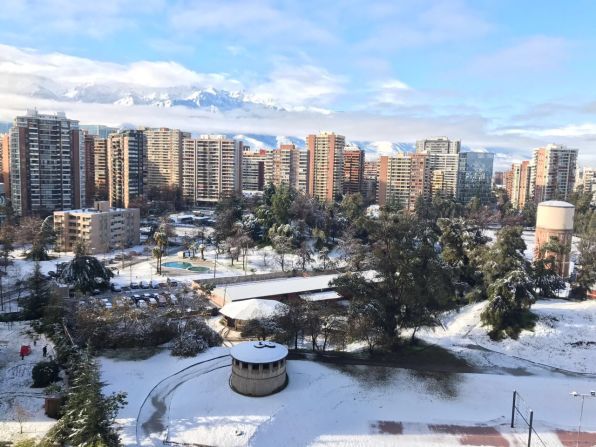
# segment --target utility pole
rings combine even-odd
[[[570,392],[571,396],[576,397],[581,397],[582,400],[578,425],[577,435],[576,442],[576,447],[579,447],[581,428],[585,398],[587,397],[591,397],[592,398],[596,397],[596,391],[592,390],[591,390],[589,394],[585,393],[577,393],[576,391]]]

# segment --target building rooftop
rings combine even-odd
[[[287,347],[277,343],[266,341],[265,342],[261,341],[250,341],[237,344],[231,348],[230,353],[233,358],[246,363],[271,363],[286,358],[288,354],[288,350]]]
[[[332,288],[329,283],[337,277],[337,274],[321,275],[309,277],[297,277],[272,280],[258,281],[220,287],[215,288],[213,293],[224,297],[226,303],[230,302],[273,296],[314,291],[321,291]]]
[[[574,208],[574,205],[570,203],[563,201],[553,200],[549,201],[540,202],[537,206],[555,207],[566,208]]]
[[[220,309],[220,313],[227,317],[240,320],[244,320],[268,318],[285,309],[288,306],[275,300],[255,299],[249,299],[251,300],[246,300],[228,303]]]

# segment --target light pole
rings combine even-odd
[[[570,392],[571,396],[576,397],[581,397],[582,400],[581,405],[579,421],[578,426],[576,443],[576,447],[579,447],[581,428],[585,398],[588,397],[592,397],[592,398],[596,397],[596,391],[592,390],[591,390],[589,394],[585,393],[577,393],[576,391]]]

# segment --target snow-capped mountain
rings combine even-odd
[[[81,83],[67,87],[43,77],[26,76],[20,79],[13,76],[11,78],[14,91],[35,98],[50,99],[58,101],[99,104],[113,104],[126,106],[141,105],[160,107],[169,107],[182,106],[193,109],[199,109],[224,112],[237,109],[251,110],[266,109],[284,110],[271,99],[248,94],[242,91],[231,91],[195,85],[172,87],[152,87],[122,83]]]

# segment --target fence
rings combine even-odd
[[[527,447],[537,446],[540,447],[547,447],[547,445],[540,437],[534,427],[534,412],[522,397],[517,391],[513,391],[511,422],[511,428],[515,428],[515,424],[521,420],[523,427],[527,427]]]

